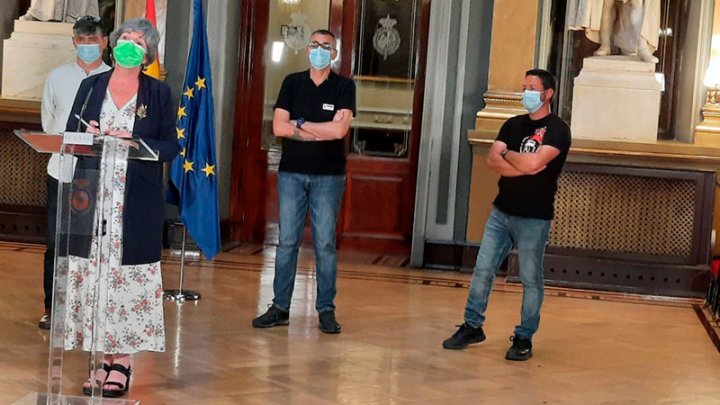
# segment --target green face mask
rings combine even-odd
[[[124,68],[131,69],[139,67],[142,63],[144,56],[146,52],[144,48],[132,41],[128,40],[118,40],[113,52],[114,58],[118,65]]]

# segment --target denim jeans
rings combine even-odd
[[[294,286],[297,264],[298,251],[302,241],[305,219],[309,208],[312,227],[312,237],[316,260],[316,281],[317,285],[316,308],[319,313],[335,310],[334,300],[336,293],[337,258],[336,249],[336,229],[338,214],[345,187],[345,175],[311,175],[283,172],[278,172],[279,226],[279,244],[276,250],[273,305],[284,311],[289,311]]]
[[[518,253],[520,278],[523,288],[523,293],[520,325],[516,326],[514,334],[522,338],[531,339],[538,329],[540,320],[540,313],[544,292],[544,279],[543,256],[551,224],[551,220],[519,217],[506,214],[494,207],[493,208],[487,222],[474,269],[465,312],[465,322],[473,327],[479,327],[483,325],[489,297],[496,271],[514,245]]]

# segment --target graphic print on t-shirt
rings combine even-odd
[[[540,147],[543,143],[543,140],[547,130],[547,126],[535,129],[534,135],[524,138],[520,146],[520,153],[536,153]]]

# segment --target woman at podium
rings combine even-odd
[[[119,397],[128,392],[132,370],[130,355],[145,351],[161,352],[165,350],[165,337],[162,298],[161,256],[164,217],[163,178],[163,162],[169,161],[179,153],[170,89],[166,84],[143,73],[143,68],[154,61],[158,52],[159,34],[149,21],[141,18],[125,21],[110,37],[115,65],[113,70],[87,78],[79,88],[66,130],[90,132],[103,137],[102,156],[79,158],[72,192],[86,192],[89,207],[72,205],[70,227],[85,223],[92,232],[70,232],[65,306],[64,345],[66,350],[77,349],[104,353],[103,363],[83,386],[83,391],[89,395],[93,383],[105,397]],[[157,153],[157,161],[133,159],[133,154],[144,144]]]

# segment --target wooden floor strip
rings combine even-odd
[[[694,304],[693,307],[697,315],[700,322],[704,328],[708,335],[711,341],[720,354],[720,327],[716,321],[712,319],[712,317],[709,312],[703,306],[698,304]]]

